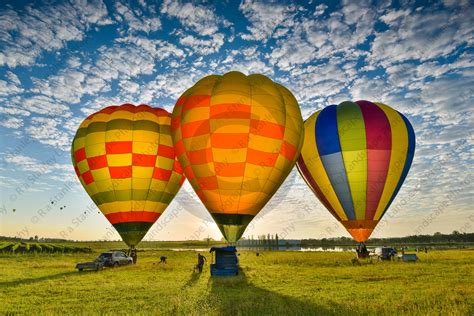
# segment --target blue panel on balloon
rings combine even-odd
[[[320,157],[321,156],[335,153],[341,151],[339,139],[338,129],[337,122],[337,105],[332,105],[323,109],[317,118],[315,126],[316,142]]]

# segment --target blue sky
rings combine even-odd
[[[376,1],[310,2],[305,3],[240,1],[190,3],[171,1],[147,3],[143,1],[71,1],[28,4],[17,1],[3,1],[0,7],[0,109],[1,118],[0,177],[1,190],[0,235],[28,237],[35,235],[76,239],[112,239],[117,238],[104,216],[97,211],[77,180],[70,163],[69,148],[76,129],[87,115],[110,104],[145,103],[170,110],[180,94],[203,76],[237,70],[247,73],[261,73],[288,87],[299,101],[304,119],[320,108],[347,100],[364,99],[385,102],[406,115],[413,124],[417,139],[417,149],[411,170],[403,187],[373,236],[382,237],[454,231],[474,232],[473,178],[474,22],[474,5],[468,1],[425,2],[421,1]],[[272,232],[288,238],[322,238],[348,235],[312,194],[294,169],[287,180],[261,214],[247,230],[246,236]],[[189,185],[185,186],[145,239],[199,239],[209,236],[220,239],[220,234]]]

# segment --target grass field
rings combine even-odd
[[[140,253],[137,265],[104,270],[100,272],[78,272],[74,270],[75,263],[92,259],[102,250],[112,248],[120,244],[93,244],[94,254],[0,254],[0,314],[97,314],[142,314],[259,315],[280,314],[305,315],[358,314],[425,315],[429,314],[472,315],[474,311],[474,250],[447,250],[419,254],[420,261],[416,263],[362,261],[360,266],[351,264],[352,253],[262,252],[258,258],[253,252],[240,252],[241,275],[231,278],[210,278],[208,264],[202,274],[194,274],[192,268],[196,260],[196,251],[176,251],[147,248]],[[160,255],[168,256],[168,265],[157,264]]]

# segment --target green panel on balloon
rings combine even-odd
[[[132,130],[133,128],[133,121],[124,119],[116,119],[114,120],[108,121],[106,127],[107,131],[114,130],[118,130],[122,129],[127,130]]]
[[[147,196],[149,195],[150,190],[146,189],[136,189],[132,190],[132,199],[136,201],[142,201],[147,200]]]
[[[114,190],[115,197],[115,201],[130,201],[132,198],[132,194],[131,190]]]
[[[337,123],[340,143],[345,169],[352,198],[356,219],[361,220],[365,219],[366,196],[367,182],[367,157],[366,134],[364,120],[362,113],[358,105],[353,102],[346,101],[337,106]]]
[[[125,243],[130,247],[135,247],[142,239],[146,234],[149,229],[153,224],[149,222],[124,222],[120,223],[113,224],[114,227],[120,235]]]
[[[232,214],[215,213],[211,214],[219,228],[221,232],[227,241],[233,243],[238,241],[243,234],[246,228],[255,216],[254,215],[240,214]]]

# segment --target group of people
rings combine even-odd
[[[369,253],[365,244],[362,243],[357,246],[356,251],[359,258],[366,258],[369,254]]]
[[[194,268],[194,271],[198,270],[199,273],[201,273],[204,265],[207,261],[206,257],[198,253],[197,258],[197,263]],[[167,262],[167,257],[165,256],[161,256],[160,259],[160,264],[166,264]]]
[[[194,272],[196,269],[200,273],[202,272],[205,262],[207,262],[207,258],[199,253],[198,252],[197,259],[197,264],[195,265]],[[136,249],[130,249],[129,252],[129,254],[132,259],[134,264],[136,264],[137,260],[137,253]],[[167,257],[165,256],[160,256],[160,264],[166,264],[167,262]]]

